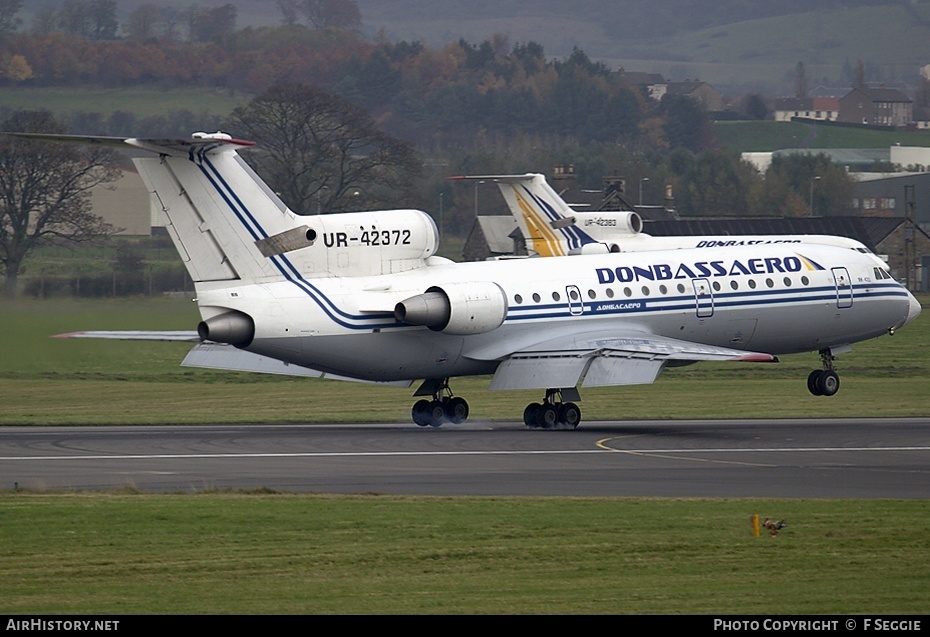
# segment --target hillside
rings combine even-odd
[[[511,43],[533,41],[541,43],[550,56],[565,57],[577,46],[593,58],[615,67],[662,73],[674,80],[698,77],[734,93],[763,89],[775,94],[793,92],[794,68],[798,61],[804,61],[813,84],[846,81],[845,75],[860,59],[866,64],[869,81],[914,81],[919,67],[930,62],[930,2],[878,1],[839,2],[827,1],[761,3],[738,0],[646,3],[632,1],[582,0],[570,4],[545,0],[528,4],[515,1],[460,3],[449,0],[358,0],[366,29],[376,33],[380,28],[389,39],[422,40],[435,46],[461,38],[477,43],[497,33],[506,34]]]
[[[793,94],[794,69],[799,60],[806,65],[811,87],[821,83],[848,85],[849,77],[858,60],[865,62],[868,82],[915,82],[918,68],[930,62],[930,0],[782,0],[776,3],[762,3],[752,0],[665,0],[656,3],[637,0],[535,0],[532,4],[515,0],[477,0],[467,3],[450,0],[355,0],[361,10],[364,34],[373,39],[419,41],[438,48],[461,38],[475,44],[502,34],[510,44],[538,42],[550,57],[566,58],[575,47],[609,66],[660,73],[674,80],[700,78],[733,95],[756,90],[770,94]],[[276,0],[235,0],[239,27],[277,25],[282,21]],[[192,6],[191,0],[119,0],[117,11],[119,20],[124,24],[133,10],[148,3],[182,10]],[[20,14],[25,29],[30,27],[33,13],[43,5],[26,3]],[[204,0],[193,5],[214,6],[222,3]]]

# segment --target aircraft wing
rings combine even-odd
[[[526,346],[509,354],[496,371],[489,389],[500,390],[576,387],[581,384],[585,386],[610,386],[652,383],[664,367],[671,362],[683,363],[707,361],[777,362],[777,358],[770,354],[712,346],[640,332],[568,335]]]
[[[92,338],[118,340],[144,340],[167,341],[197,342],[201,341],[197,332],[188,330],[184,331],[101,331],[84,331],[59,334],[53,337],[58,338]]]

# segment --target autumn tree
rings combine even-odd
[[[245,105],[235,109],[227,129],[258,143],[258,150],[248,155],[248,160],[289,207],[299,214],[369,209],[375,207],[412,206],[413,185],[421,170],[421,165],[410,145],[380,131],[366,111],[339,97],[302,84],[274,86]]]
[[[760,181],[754,197],[754,207],[762,214],[773,216],[832,216],[849,214],[855,185],[854,180],[843,167],[832,162],[826,154],[805,154],[776,155],[765,174],[765,179]]]
[[[113,232],[114,228],[92,213],[90,199],[90,189],[116,180],[119,175],[113,165],[114,154],[111,149],[98,146],[83,147],[32,140],[0,135],[0,262],[5,278],[4,294],[8,297],[15,296],[19,276],[26,258],[36,247],[49,240],[60,239],[75,241],[85,240]],[[14,115],[1,124],[3,131],[47,133],[62,133],[64,128],[47,112],[41,111],[23,112]]]

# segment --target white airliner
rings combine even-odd
[[[824,368],[811,372],[807,383],[814,394],[831,395],[840,387],[833,356],[850,348],[850,344],[893,332],[919,316],[920,304],[868,256],[843,248],[814,244],[768,244],[745,247],[600,254],[574,257],[457,263],[435,256],[439,238],[432,217],[416,209],[300,216],[289,210],[250,169],[236,151],[251,144],[217,132],[183,140],[31,136],[42,139],[107,144],[151,151],[154,156],[134,160],[196,285],[197,302],[202,318],[197,331],[202,342],[185,359],[188,365],[393,383],[408,386],[421,379],[412,416],[419,426],[465,421],[469,410],[465,400],[451,393],[450,377],[491,374],[491,390],[541,389],[544,399],[525,408],[524,421],[530,427],[576,427],[581,419],[579,387],[652,383],[665,366],[711,360],[776,361],[779,354],[819,350]]]
[[[552,256],[692,248],[724,248],[782,243],[832,245],[871,255],[878,266],[887,270],[888,266],[859,241],[846,237],[827,235],[732,235],[656,236],[643,233],[643,220],[635,210],[583,212],[572,209],[548,183],[542,174],[528,173],[520,175],[463,176],[450,179],[493,181],[497,184],[525,239],[528,252],[544,257]]]

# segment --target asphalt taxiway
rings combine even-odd
[[[930,418],[861,419],[839,419],[586,422],[574,431],[531,430],[513,422],[484,422],[421,428],[411,424],[133,426],[129,427],[5,427],[0,430],[0,490],[103,490],[129,487],[148,492],[192,492],[215,489],[270,489],[293,492],[458,495],[821,498],[930,498]]]

